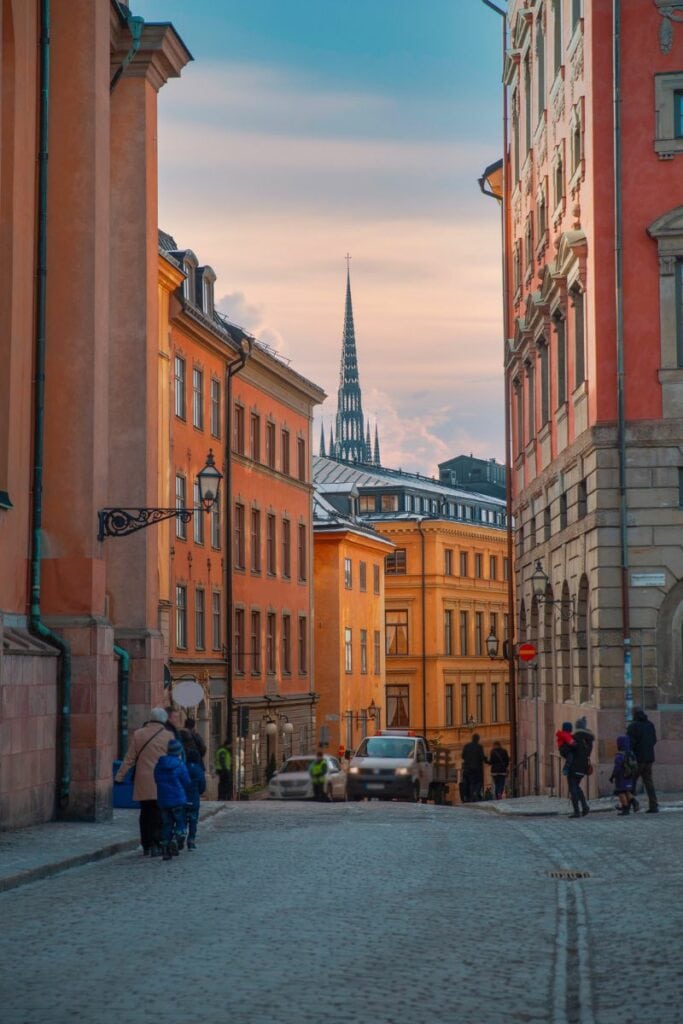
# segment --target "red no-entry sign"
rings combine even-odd
[[[534,660],[537,655],[537,649],[532,643],[521,643],[518,648],[518,656],[520,660],[527,662]]]

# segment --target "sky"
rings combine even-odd
[[[478,0],[168,0],[132,0],[132,11],[150,21],[172,21],[195,60],[159,94],[159,225],[216,272],[216,305],[236,322],[292,360],[294,368],[324,388],[328,397],[315,416],[314,449],[317,453],[321,417],[328,437],[336,410],[348,251],[364,412],[373,426],[378,421],[383,465],[432,474],[441,461],[463,453],[504,460],[499,208],[481,194],[476,181],[485,167],[501,156],[501,19]]]

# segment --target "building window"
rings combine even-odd
[[[306,481],[307,477],[306,452],[306,444],[304,438],[297,438],[297,465],[298,479],[301,481]]]
[[[176,473],[176,499],[175,506],[178,510],[186,508],[186,481],[184,476]],[[187,537],[187,525],[181,517],[176,517],[176,537],[185,540]]]
[[[543,520],[544,540],[547,541],[551,539],[552,520],[551,519],[551,510],[550,506],[546,506],[543,513]]]
[[[503,618],[504,639],[509,641],[510,637],[510,617],[509,613],[504,613]]]
[[[452,617],[452,612],[449,608],[444,611],[444,654],[447,656],[451,656],[453,652]]]
[[[255,462],[260,462],[260,415],[253,413],[250,416],[250,447],[251,457]]]
[[[221,434],[221,382],[213,377],[211,380],[211,433],[215,438],[220,438]]]
[[[367,629],[360,629],[360,668],[361,674],[367,674],[368,670],[368,660]]]
[[[506,582],[509,578],[509,560],[506,556],[503,559],[503,577]]]
[[[461,698],[461,708],[460,712],[461,716],[461,725],[467,725],[469,718],[469,688],[467,683],[461,685],[461,690],[460,694]]]
[[[245,455],[245,415],[243,406],[236,403],[234,407],[233,444],[234,451],[239,454]]]
[[[478,553],[474,557],[474,572],[475,578],[479,579],[483,578],[483,558],[482,554]]]
[[[527,272],[531,272],[533,268],[534,258],[533,229],[533,223],[532,216],[530,213],[526,219],[524,238],[524,264]]]
[[[468,613],[467,611],[460,611],[460,654],[463,656],[467,656],[469,652],[468,647],[468,634],[469,630]]]
[[[380,508],[381,512],[394,512],[398,511],[398,496],[390,494],[382,494],[380,501]]]
[[[352,630],[350,627],[346,627],[344,633],[345,670],[347,674],[352,672],[352,664],[353,660],[352,655]]]
[[[453,550],[448,548],[444,549],[444,574],[448,576],[453,575]]]
[[[187,646],[187,593],[185,585],[176,585],[176,647],[184,650]]]
[[[492,683],[491,688],[491,723],[498,723],[499,720],[498,715],[498,683]]]
[[[273,612],[268,612],[266,618],[266,670],[268,674],[273,675],[276,671],[276,614]]]
[[[407,655],[409,650],[408,639],[408,610],[386,610],[385,617],[386,653],[389,655]]]
[[[580,168],[583,154],[582,135],[581,106],[577,104],[573,109],[570,125],[571,132],[570,137],[571,172],[573,176]]]
[[[514,92],[512,102],[512,123],[513,177],[513,189],[518,182],[520,177],[520,141],[519,118],[519,94]]]
[[[376,511],[376,500],[375,496],[365,495],[359,495],[359,513],[370,513]]]
[[[298,622],[298,649],[299,671],[302,675],[307,672],[307,618],[300,616]]]
[[[388,575],[405,575],[407,570],[406,555],[406,549],[397,549],[385,557],[385,573]]]
[[[261,573],[261,518],[259,509],[251,509],[251,572],[256,573]]]
[[[489,556],[489,577],[492,581],[497,579],[497,556]]]
[[[537,542],[537,538],[536,533],[537,533],[536,524],[536,517],[532,514],[529,522],[530,534],[530,544],[531,548],[535,547]]]
[[[490,615],[490,631],[494,636],[498,636],[498,614],[491,612]]]
[[[216,504],[212,507],[211,514],[211,543],[213,548],[217,550],[221,549],[221,522],[220,505]]]
[[[559,524],[560,530],[567,528],[568,516],[568,505],[566,492],[559,495]]]
[[[553,0],[553,40],[554,72],[556,75],[562,65],[563,45],[562,29],[563,9],[563,0]]]
[[[558,407],[562,406],[566,400],[566,340],[565,321],[560,313],[556,313],[553,318],[556,336],[557,356],[557,401]]]
[[[504,721],[509,723],[510,719],[510,687],[509,682],[505,682],[505,691],[504,714]]]
[[[520,380],[517,376],[513,381],[513,386],[515,399],[517,438],[517,453],[520,454],[524,451],[524,414],[523,391]]]
[[[245,629],[245,614],[244,609],[236,608],[235,613],[234,659],[234,667],[236,672],[240,673],[244,673]]]
[[[344,583],[345,589],[349,590],[352,589],[352,562],[351,558],[344,558]]]
[[[453,692],[454,688],[452,684],[445,684],[445,697],[444,701],[445,713],[445,727],[451,727],[454,725],[453,710]]]
[[[564,167],[562,151],[558,148],[555,154],[553,165],[554,206],[556,210],[560,207],[563,201],[565,193],[564,176]]]
[[[548,227],[547,194],[547,179],[545,179],[538,191],[537,195],[536,214],[537,224],[538,246],[542,245],[545,241],[545,237]]]
[[[221,599],[222,597],[221,593],[214,591],[212,594],[212,650],[221,650],[222,646]]]
[[[283,474],[290,475],[290,435],[288,429],[282,429],[281,434],[281,470]]]
[[[678,471],[678,506],[679,508],[683,507],[683,469],[679,468]]]
[[[251,668],[252,675],[261,675],[261,615],[259,611],[251,611],[251,634],[250,638]]]
[[[403,728],[408,727],[410,723],[409,714],[409,685],[393,685],[391,686],[386,686],[385,692],[386,696],[386,705],[387,727],[392,728]]]
[[[193,501],[195,510],[193,516],[193,538],[195,543],[200,544],[204,544],[204,512],[201,506],[199,481],[195,479],[193,487]]]
[[[545,107],[545,93],[546,89],[545,74],[545,36],[543,18],[543,13],[537,18],[536,29],[536,62],[537,84],[537,117],[539,119]]]
[[[203,650],[205,647],[205,593],[203,589],[197,588],[195,591],[195,646],[197,650]]]
[[[545,426],[549,422],[550,408],[550,385],[549,362],[549,352],[547,342],[543,338],[538,345],[540,361],[541,410],[541,427]]]
[[[307,579],[307,533],[305,524],[298,524],[298,580],[302,582]]]
[[[475,716],[477,723],[483,723],[485,718],[484,711],[484,684],[476,684],[476,711]]]
[[[265,445],[266,463],[269,468],[274,470],[276,465],[276,456],[275,447],[276,443],[275,438],[275,424],[271,422],[266,423]]]
[[[281,637],[282,657],[282,672],[285,674],[291,674],[291,617],[287,614],[282,614],[282,633]]]
[[[381,577],[380,566],[376,564],[373,564],[373,592],[376,596],[380,594]]]
[[[483,653],[483,612],[475,612],[475,655],[480,657]]]
[[[234,552],[235,568],[244,569],[245,565],[245,507],[241,504],[235,504],[235,511],[234,534]]]
[[[375,630],[373,640],[373,674],[379,676],[381,669],[381,630]]]
[[[289,519],[282,519],[282,574],[284,578],[290,578],[291,574],[291,528]]]
[[[460,563],[460,576],[464,578],[468,577],[468,552],[461,550],[459,559]]]
[[[678,139],[683,139],[683,90],[677,90],[674,94],[674,136]]]
[[[186,364],[183,358],[175,356],[175,415],[183,420],[186,419]]]
[[[359,566],[359,588],[361,592],[367,592],[367,565],[365,561],[360,561]]]
[[[266,525],[267,529],[266,540],[266,570],[269,575],[276,575],[276,517],[272,514],[268,514],[266,518]]]
[[[203,372],[197,368],[193,368],[193,426],[199,430],[203,430],[204,423],[203,418]]]
[[[532,144],[532,91],[531,84],[532,80],[531,71],[531,61],[528,53],[524,61],[523,73],[524,81],[525,125],[525,151],[530,152]]]
[[[579,481],[577,491],[577,518],[581,519],[585,517],[587,513],[587,483],[585,479]]]
[[[571,22],[572,30],[576,27],[581,17],[581,12],[582,0],[571,0]]]
[[[585,354],[584,295],[580,288],[576,287],[571,289],[570,296],[573,309],[574,333],[575,388],[585,381]]]

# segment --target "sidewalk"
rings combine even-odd
[[[571,811],[571,805],[567,797],[530,796],[511,799],[484,801],[472,804],[456,805],[463,807],[508,816],[524,816],[531,817],[568,815]],[[674,793],[658,794],[660,811],[664,812],[678,810],[683,810],[683,793]],[[616,798],[611,796],[589,799],[590,811],[600,813],[609,812],[614,813]],[[647,796],[643,794],[639,799],[642,814],[647,807]]]
[[[103,859],[139,846],[138,809],[114,809],[112,821],[101,823],[75,822],[56,822],[10,831],[0,831],[0,892],[8,890],[96,860]],[[224,802],[202,801],[199,820],[203,821],[227,810],[230,805]]]

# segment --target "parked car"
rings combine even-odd
[[[315,755],[297,755],[288,758],[278,771],[271,778],[268,785],[269,799],[311,799],[314,795],[309,769],[311,764],[315,759]],[[324,755],[327,764],[326,783],[326,791],[329,800],[346,800],[347,777],[338,760],[334,756]]]

